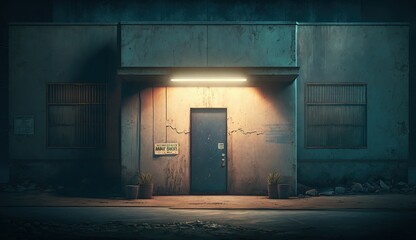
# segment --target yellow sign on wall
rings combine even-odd
[[[154,146],[154,154],[157,155],[177,155],[179,151],[179,144],[177,143],[155,143]]]

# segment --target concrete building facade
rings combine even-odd
[[[266,194],[266,175],[275,169],[281,173],[283,182],[291,183],[293,195],[298,181],[309,185],[324,186],[349,180],[364,181],[371,177],[381,177],[389,179],[407,179],[409,140],[409,25],[397,23],[303,23],[291,22],[141,23],[96,24],[15,24],[9,26],[9,84],[10,100],[9,124],[15,128],[10,134],[10,156],[13,167],[12,175],[15,179],[36,178],[40,181],[96,179],[100,182],[124,184],[135,182],[139,171],[153,173],[156,194],[226,193],[231,194]],[[236,75],[246,78],[246,82],[172,83],[170,79],[179,76],[196,79],[202,77],[216,78]],[[178,152],[160,156],[154,145],[167,143],[178,144]],[[210,141],[211,132],[195,135],[205,124],[213,131],[221,128],[225,137],[220,141]],[[217,126],[216,112],[221,112],[224,117],[225,128]],[[226,186],[219,190],[215,188],[203,189],[204,181],[209,185]],[[197,163],[199,155],[206,157],[207,162]],[[203,142],[201,149],[194,147]]]

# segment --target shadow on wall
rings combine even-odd
[[[118,191],[120,184],[120,171],[119,144],[119,139],[108,138],[111,136],[119,136],[111,133],[118,130],[120,126],[113,126],[109,124],[109,118],[118,118],[118,116],[113,116],[109,115],[109,109],[113,107],[114,101],[110,101],[113,97],[117,87],[116,77],[118,57],[115,47],[108,44],[97,49],[86,57],[75,81],[86,83],[107,83],[107,99],[106,144],[105,146],[93,149],[78,149],[76,158],[79,162],[61,170],[64,178],[73,178],[73,182],[66,182],[66,191],[60,191],[63,193],[73,195],[87,195],[92,196],[95,194],[100,194]]]
[[[14,161],[12,168],[13,180],[14,183],[21,183],[29,180],[39,184],[43,184],[51,187],[60,189],[57,193],[69,195],[86,196],[111,192],[115,189],[119,189],[120,179],[119,139],[110,136],[118,136],[119,126],[114,124],[118,121],[109,121],[108,118],[118,118],[119,116],[114,116],[107,114],[117,112],[108,110],[118,104],[114,99],[117,85],[116,78],[116,74],[118,59],[115,47],[109,44],[91,51],[91,54],[83,56],[81,51],[78,59],[83,59],[81,64],[77,63],[76,66],[83,66],[70,71],[69,81],[73,83],[107,83],[107,111],[106,142],[105,146],[93,148],[63,148],[47,149],[48,159],[39,159],[19,161]],[[59,83],[59,78],[55,80]]]
[[[107,83],[110,85],[115,83],[116,79],[116,75],[118,64],[118,59],[119,57],[115,48],[109,44],[103,46],[98,48],[94,51],[88,56],[85,56],[82,67],[76,75],[75,73],[76,79],[75,77],[74,82],[90,83]]]

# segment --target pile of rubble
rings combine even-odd
[[[298,183],[298,197],[313,196],[324,196],[341,195],[364,194],[390,193],[412,194],[416,194],[416,185],[412,185],[401,181],[396,183],[392,181],[387,181],[379,180],[377,181],[369,181],[362,184],[358,182],[353,182],[343,185],[334,187],[316,188],[312,188],[302,184]]]
[[[272,230],[266,230],[233,225],[216,223],[217,222],[195,220],[197,221],[163,223],[127,222],[114,221],[110,222],[94,223],[87,222],[79,223],[68,223],[44,222],[16,219],[1,219],[0,224],[1,229],[5,229],[0,232],[0,239],[93,239],[97,238],[102,239],[173,239],[234,239],[242,239],[258,237],[262,239],[266,239],[280,232]]]
[[[3,192],[15,193],[18,192],[54,192],[58,190],[61,190],[65,187],[58,185],[54,186],[49,184],[38,184],[29,180],[20,183],[10,184],[1,184],[0,187],[0,191]]]

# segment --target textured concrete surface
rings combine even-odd
[[[92,25],[88,24],[72,26],[38,24],[32,25],[9,25],[9,126],[13,126],[15,116],[33,116],[34,122],[34,135],[15,135],[13,129],[9,131],[9,147],[11,174],[12,180],[32,179],[43,181],[65,180],[76,181],[91,177],[106,178],[110,181],[118,181],[120,176],[119,163],[119,154],[120,137],[119,127],[120,85],[115,76],[117,60],[117,25],[113,24],[103,25]],[[48,132],[47,117],[47,83],[87,83],[107,83],[108,95],[107,147],[95,149],[87,148],[48,148],[47,137]]]
[[[409,81],[409,27],[405,25],[372,25],[358,24],[354,25],[312,24],[305,23],[298,26],[298,63],[300,67],[300,73],[297,79],[298,83],[297,101],[298,105],[298,174],[299,182],[306,184],[323,185],[349,180],[356,181],[366,181],[371,177],[383,177],[387,179],[406,180],[409,148],[409,95],[408,91]],[[359,149],[349,149],[307,148],[305,143],[306,129],[305,105],[306,83],[334,83],[365,83],[367,87],[367,105],[366,109],[367,125],[367,144],[365,148]]]
[[[369,175],[382,176],[389,179],[404,180],[408,153],[409,124],[408,119],[408,27],[404,25],[386,26],[379,24],[325,24],[317,25],[299,24],[294,32],[291,25],[280,34],[279,29],[254,26],[210,26],[217,29],[218,33],[209,37],[207,43],[220,34],[222,27],[229,28],[232,34],[223,34],[231,42],[241,37],[242,45],[237,48],[212,48],[218,53],[227,50],[230,58],[219,59],[219,66],[297,64],[301,65],[301,73],[294,88],[298,100],[290,103],[299,103],[297,127],[288,127],[299,131],[292,146],[300,151],[293,153],[282,171],[288,172],[288,165],[293,173],[298,169],[302,183],[313,185],[338,181],[342,179],[365,181]],[[129,177],[139,170],[150,170],[152,166],[138,163],[140,157],[147,162],[152,156],[144,153],[154,146],[147,143],[145,151],[136,147],[145,145],[129,135],[120,142],[124,149],[131,147],[120,155],[131,159],[121,160],[123,169],[119,169],[120,124],[119,120],[120,90],[114,72],[117,56],[117,24],[95,26],[91,25],[62,26],[58,25],[14,25],[10,27],[10,126],[14,117],[20,115],[34,115],[36,134],[28,136],[10,136],[10,156],[16,171],[11,173],[22,173],[20,178],[72,174],[82,172],[73,169],[82,168],[85,173],[79,179],[96,172],[95,163],[80,167],[74,160],[90,163],[92,159],[96,160],[107,159],[102,175],[118,176],[121,171]],[[304,124],[301,117],[304,112],[302,107],[304,82],[363,82],[368,84],[368,149],[305,149],[302,129]],[[109,82],[109,118],[108,146],[104,149],[51,149],[46,147],[46,121],[45,86],[47,81],[58,82]],[[147,41],[156,45],[150,53],[156,55],[136,55],[153,66],[180,66],[186,63],[177,58],[177,52],[169,52],[165,40],[158,37],[168,33],[177,34],[171,38],[179,44],[178,51],[189,48],[195,50],[188,39],[183,39],[179,31],[153,28],[145,32],[145,39],[132,33],[128,39],[132,41],[131,51],[137,51],[137,46]],[[250,193],[260,194],[261,170],[255,179],[248,175],[257,169],[253,167],[239,176],[244,177],[243,188],[235,188],[231,193],[246,193],[246,182],[250,183]],[[283,121],[267,123],[271,134],[276,134],[276,124],[297,124],[293,118],[288,118]],[[165,129],[176,126],[179,121],[169,122],[161,116],[155,123]],[[205,102],[197,106],[214,107],[210,104],[212,94],[210,90],[202,94]],[[248,111],[232,121],[245,121],[250,118]],[[235,135],[256,131],[252,129],[240,131],[237,125]],[[137,116],[135,121],[122,117],[129,125],[139,124]],[[261,59],[251,48],[267,55],[267,59]],[[166,62],[154,62],[160,58],[161,53],[167,56]],[[271,39],[276,40],[276,49],[270,52]],[[132,130],[134,135],[139,130],[133,127],[121,130],[125,132]],[[297,153],[302,163],[301,168],[297,164]],[[336,161],[343,161],[347,164],[331,164]],[[132,102],[129,107],[137,107],[137,102]],[[192,40],[199,34],[190,34]],[[282,159],[289,154],[278,155]],[[256,101],[262,97],[252,96]],[[365,167],[364,161],[372,163]],[[205,55],[196,55],[203,60]],[[132,44],[136,40],[140,40],[137,45]],[[268,47],[260,48],[264,42]],[[283,101],[278,103],[284,105],[288,102]],[[126,41],[122,46],[130,46]],[[187,189],[183,183],[181,189]]]
[[[241,67],[296,66],[296,43],[296,25],[288,23],[284,24],[279,23],[271,24],[223,24],[214,25],[200,24],[162,25],[164,24],[121,25],[121,67]]]
[[[294,121],[295,123],[295,83],[260,87],[161,87],[140,89],[140,100],[136,94],[123,101],[122,120],[122,170],[128,175],[123,177],[132,183],[136,183],[138,179],[133,177],[137,171],[139,159],[140,171],[153,173],[156,194],[188,194],[190,183],[190,165],[192,161],[190,154],[190,108],[227,108],[227,192],[231,194],[265,194],[267,189],[266,178],[269,173],[274,170],[278,171],[283,176],[281,180],[291,184],[291,190],[296,189],[296,151]],[[179,154],[171,156],[154,156],[153,151],[153,143],[172,142],[180,144]],[[138,120],[141,126],[139,132],[136,128]],[[140,133],[140,138],[134,135]],[[136,150],[139,145],[140,151]]]
[[[195,209],[189,210],[181,209],[149,208],[131,207],[127,208],[119,207],[14,207],[4,208],[0,207],[0,213],[3,218],[0,222],[0,238],[5,239],[274,239],[412,239],[413,233],[412,223],[416,221],[415,211],[352,210],[344,211],[324,211],[316,210],[312,211],[298,210],[286,211],[248,210],[211,210]]]
[[[328,209],[378,209],[401,210],[416,209],[416,195],[389,194],[371,195],[362,195],[332,196],[328,197],[324,196],[307,198],[269,199],[265,196],[240,196],[232,195],[210,196],[189,195],[187,196],[156,196],[152,199],[144,199],[126,200],[120,197],[104,198],[68,197],[59,196],[49,193],[0,193],[0,206],[4,207],[19,206],[78,206],[125,207],[164,207],[176,209],[269,209],[280,210],[311,209],[323,210]]]
[[[7,163],[0,163],[0,183],[8,183],[10,179],[10,171],[9,164]]]

